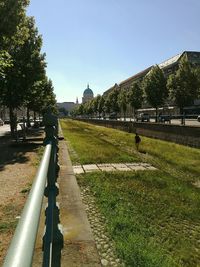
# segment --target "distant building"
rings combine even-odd
[[[180,61],[183,56],[187,56],[186,57],[191,65],[195,67],[200,65],[200,52],[194,51],[185,51],[183,52],[170,58],[159,64],[158,65],[163,71],[165,76],[167,77],[171,74],[178,70],[179,65]],[[103,95],[105,96],[109,94],[112,90],[116,89],[121,90],[123,89],[128,90],[133,83],[139,81],[140,83],[151,70],[153,66],[150,66],[144,70],[134,75],[119,83],[115,83],[112,87],[105,91]],[[200,113],[200,100],[196,99],[194,102],[193,106],[188,107],[184,108],[187,113]],[[166,101],[166,105],[167,109],[174,109],[173,113],[178,113],[178,109],[175,109],[174,105],[175,104],[170,101]],[[137,111],[145,112],[145,108],[148,112],[151,108],[152,112],[154,110],[149,104],[144,102],[143,105],[142,109]],[[149,108],[149,110],[146,109]]]
[[[84,90],[82,99],[82,103],[85,103],[89,101],[94,98],[94,96],[93,92],[89,87],[89,83],[87,87],[85,90]]]
[[[66,113],[68,113],[69,116],[71,112],[72,111],[79,105],[78,100],[78,98],[76,98],[76,103],[72,102],[67,102],[57,103],[58,110],[59,109],[64,109]],[[66,115],[64,114],[59,114],[62,115]],[[62,113],[61,111],[60,113]]]

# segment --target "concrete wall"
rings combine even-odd
[[[80,119],[83,121],[107,127],[119,129],[124,131],[131,132],[135,133],[137,131],[138,134],[143,135],[148,137],[157,138],[163,140],[174,142],[180,144],[187,145],[193,147],[200,148],[200,127],[188,126],[175,125],[155,123],[128,122],[120,121],[106,120],[84,119]]]

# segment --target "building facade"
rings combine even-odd
[[[163,70],[165,77],[167,77],[171,74],[175,73],[178,69],[180,61],[184,56],[186,57],[191,65],[195,67],[200,66],[200,52],[194,51],[185,51],[167,60],[157,65]],[[140,83],[151,70],[153,66],[150,66],[144,70],[134,75],[123,81],[118,84],[116,84],[107,90],[105,91],[103,95],[106,96],[111,91],[115,89],[121,90],[126,89],[124,90],[128,90],[133,83],[139,81]],[[174,105],[174,103],[167,101],[166,100],[166,104],[161,109],[163,110],[160,112],[175,114],[179,112],[179,111]],[[196,99],[194,102],[193,106],[187,107],[185,108],[185,112],[188,113],[199,113],[200,115],[200,100]],[[148,112],[152,114],[153,114],[155,110],[147,103],[144,102],[142,108],[137,111],[142,112]]]
[[[71,112],[78,106],[79,106],[78,99],[76,99],[76,103],[72,102],[67,102],[57,103],[58,110],[60,109],[64,109],[69,116]],[[63,112],[61,111],[59,112],[60,116],[64,116],[66,114],[60,114]]]

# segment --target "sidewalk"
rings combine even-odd
[[[92,233],[81,198],[80,191],[75,177],[65,141],[59,141],[59,156],[60,172],[58,181],[59,187],[60,192],[57,198],[60,204],[60,219],[63,229],[64,247],[62,251],[61,264],[62,267],[96,267],[101,266],[94,239]]]

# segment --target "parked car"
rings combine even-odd
[[[3,126],[4,124],[3,120],[0,118],[0,126]]]
[[[140,113],[142,114],[138,114],[140,115],[136,117],[136,121],[139,122],[137,121],[145,122],[149,122],[150,120],[150,115],[146,113]]]
[[[171,122],[171,116],[169,115],[161,115],[158,117],[158,121],[161,122]]]
[[[197,121],[200,122],[200,114],[197,118]]]
[[[10,124],[10,120],[9,119],[5,119],[4,122],[4,124]]]
[[[109,119],[117,120],[117,113],[114,112],[109,115]]]

